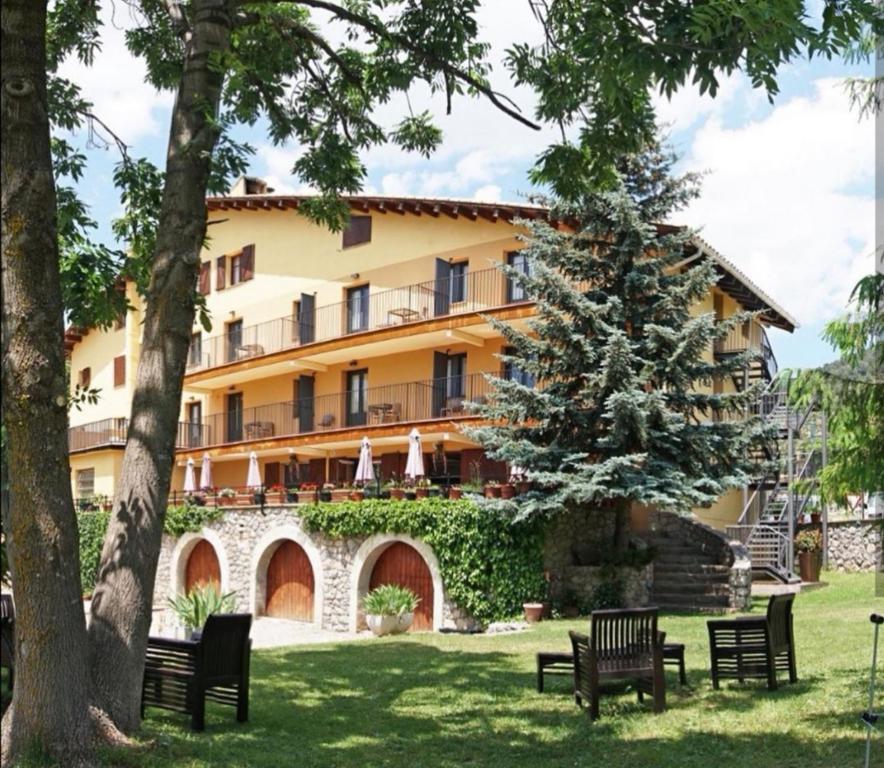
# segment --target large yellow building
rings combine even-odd
[[[266,486],[299,481],[345,483],[352,479],[361,438],[369,436],[384,481],[404,471],[408,434],[414,426],[421,431],[428,475],[443,483],[505,477],[507,467],[485,459],[480,448],[461,435],[460,426],[471,419],[468,403],[483,400],[490,390],[482,373],[503,371],[498,356],[504,341],[486,320],[489,315],[518,324],[533,314],[534,307],[496,267],[503,262],[524,265],[516,220],[548,216],[543,207],[440,199],[357,196],[350,198],[352,220],[344,233],[334,233],[307,220],[297,210],[304,197],[266,194],[259,180],[244,179],[230,196],[207,200],[210,240],[203,252],[200,285],[214,324],[210,335],[195,326],[184,387],[173,492],[182,490],[185,464],[190,457],[199,466],[205,454],[211,457],[214,487],[245,487],[249,453],[256,452]],[[73,492],[77,498],[112,495],[120,467],[140,343],[141,301],[129,285],[130,312],[115,329],[68,332],[72,381],[100,389],[99,403],[70,412],[70,442]],[[794,320],[709,246],[697,240],[695,258],[713,258],[722,276],[718,286],[697,309],[727,316],[742,308],[765,311],[760,320],[739,330],[709,354],[729,354],[752,346],[764,354],[753,375],[770,377],[776,365],[763,328],[769,324],[792,331]],[[738,490],[699,515],[719,527],[733,521],[741,509]],[[738,380],[716,386],[741,386]]]

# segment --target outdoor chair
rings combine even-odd
[[[180,640],[152,637],[148,640],[141,708],[143,717],[145,707],[152,706],[190,714],[193,731],[204,731],[206,699],[219,703],[236,707],[238,722],[248,721],[249,668],[251,645],[249,635],[252,619],[251,614],[213,614],[208,617],[199,640]]]
[[[765,617],[743,617],[727,620],[713,620],[708,622],[713,688],[717,690],[721,679],[736,679],[742,682],[747,678],[766,678],[769,690],[777,689],[777,672],[788,671],[790,683],[797,682],[792,610],[795,594],[773,595],[769,600]]]
[[[570,631],[574,663],[574,687],[575,701],[580,706],[588,702],[590,718],[594,720],[599,718],[599,689],[601,683],[616,680],[631,680],[636,688],[639,701],[643,701],[644,694],[652,695],[654,711],[659,713],[665,709],[665,680],[663,662],[664,633],[657,630],[657,610],[655,608],[594,611],[591,616],[591,633],[589,637]]]
[[[11,594],[1,594],[0,599],[0,668],[8,669],[8,689],[12,690],[14,683],[15,661],[15,614],[13,600]]]

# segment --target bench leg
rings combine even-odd
[[[249,696],[248,683],[248,679],[240,682],[237,694],[237,722],[248,722],[248,700]]]
[[[686,677],[686,671],[685,666],[684,655],[682,654],[679,658],[679,681],[681,686],[685,686],[687,684]]]
[[[540,694],[544,691],[543,668],[538,661],[537,672],[537,690]]]

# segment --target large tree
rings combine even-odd
[[[665,225],[698,191],[695,176],[671,177],[672,156],[656,147],[618,162],[611,190],[591,193],[578,203],[552,207],[561,227],[542,221],[527,222],[526,267],[506,266],[507,275],[536,303],[537,313],[524,331],[491,317],[510,349],[501,357],[510,375],[492,378],[495,395],[477,411],[493,424],[467,430],[494,457],[526,469],[536,488],[520,506],[520,515],[555,514],[571,509],[595,509],[614,517],[614,545],[625,546],[628,510],[634,502],[682,512],[717,499],[727,489],[747,483],[753,468],[748,457],[751,443],[764,434],[759,420],[743,416],[756,390],[718,392],[713,382],[741,375],[753,352],[716,362],[711,353],[714,342],[752,317],[744,311],[719,321],[713,312],[695,312],[718,279],[711,260],[690,260],[692,231]]]

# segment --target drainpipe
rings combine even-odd
[[[828,510],[829,506],[827,501],[822,507],[822,564],[823,568],[828,568]],[[827,464],[827,417],[823,410],[821,416],[821,471]]]

